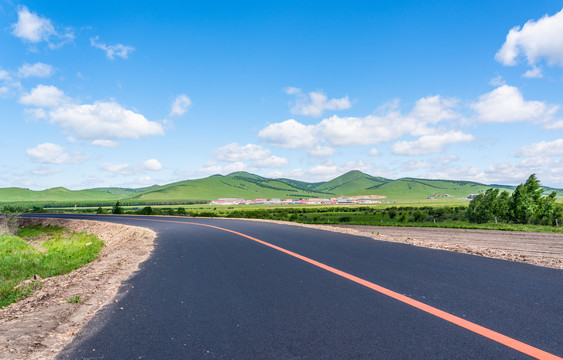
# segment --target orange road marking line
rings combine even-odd
[[[232,233],[246,238],[274,249],[294,257],[318,267],[369,288],[411,306],[435,316],[485,337],[532,357],[543,360],[563,360],[562,358],[537,348],[489,329],[451,314],[383,287],[345,272],[329,266],[309,258],[261,240],[245,234],[236,231],[207,224],[166,220],[159,220],[155,219],[150,221],[170,222],[174,223],[187,224],[208,227]]]

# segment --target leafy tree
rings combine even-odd
[[[151,215],[153,214],[153,210],[152,207],[148,206],[147,206],[137,212],[141,215]]]
[[[186,214],[186,212],[185,208],[181,207],[180,206],[177,210],[177,214],[180,215],[185,216]]]
[[[118,200],[114,206],[113,205],[112,212],[114,214],[123,214],[124,212],[123,208],[121,206],[119,201]]]

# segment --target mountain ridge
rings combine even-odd
[[[78,190],[70,190],[63,187],[58,187],[37,191],[16,187],[0,188],[0,203],[14,201],[59,201],[132,200],[145,201],[214,200],[221,198],[243,198],[247,199],[266,198],[306,198],[319,197],[324,198],[348,196],[377,195],[384,196],[390,200],[421,200],[436,194],[459,198],[485,191],[489,188],[498,188],[502,190],[513,191],[515,187],[510,185],[490,185],[469,181],[457,180],[424,179],[407,177],[394,180],[370,175],[357,170],[352,170],[328,181],[310,183],[286,178],[269,178],[243,171],[236,172],[226,175],[215,174],[204,178],[180,181],[167,184],[138,188],[102,187]],[[546,192],[556,191],[558,196],[563,196],[563,190],[544,186]]]

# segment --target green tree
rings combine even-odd
[[[147,206],[137,212],[141,215],[151,215],[153,214],[153,210],[152,207],[148,206]]]
[[[123,214],[124,212],[123,208],[121,206],[119,201],[118,200],[114,206],[113,205],[112,212],[114,214]]]

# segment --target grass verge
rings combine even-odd
[[[18,236],[8,235],[0,236],[0,308],[4,307],[25,297],[41,287],[41,283],[36,281],[25,282],[35,275],[46,278],[67,273],[84,265],[97,258],[103,245],[102,241],[93,235],[82,233],[71,233],[63,227],[38,224],[33,226],[23,228],[18,231]]]

